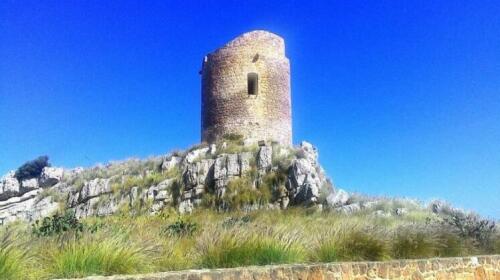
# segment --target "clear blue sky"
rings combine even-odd
[[[0,174],[4,173],[39,155],[48,154],[53,165],[69,167],[82,166],[135,156],[142,157],[165,153],[175,148],[184,148],[198,142],[200,137],[200,79],[198,72],[203,56],[241,33],[255,29],[271,30],[285,38],[292,69],[292,88],[294,141],[307,140],[318,146],[322,164],[337,186],[353,191],[376,195],[416,197],[425,201],[431,198],[443,198],[460,207],[474,209],[487,216],[500,219],[500,2],[494,1],[233,1],[6,1],[0,1]]]

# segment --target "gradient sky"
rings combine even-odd
[[[198,73],[204,55],[244,32],[256,29],[270,30],[286,38],[287,56],[291,59],[294,143],[307,139],[319,148],[321,162],[337,186],[349,191],[386,196],[407,196],[421,199],[442,198],[460,207],[476,210],[487,217],[500,218],[500,1],[228,1],[0,1],[0,174],[4,173],[39,155],[48,154],[53,165],[66,167],[87,166],[112,160],[163,154],[175,148],[185,148],[198,142],[200,137],[200,77]]]

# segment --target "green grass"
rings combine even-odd
[[[47,273],[50,277],[63,278],[71,278],[97,275],[130,274],[142,272],[147,272],[149,269],[149,262],[143,248],[136,247],[115,237],[111,237],[100,240],[96,239],[88,238],[69,240],[57,249],[49,252],[46,262],[48,264]]]
[[[20,247],[16,247],[16,245],[10,233],[5,233],[3,237],[0,240],[0,280],[15,279],[21,279],[24,264],[26,263],[27,257],[26,251]]]
[[[454,230],[431,220],[422,221],[411,216],[376,217],[365,213],[350,215],[314,211],[301,208],[293,208],[286,210],[263,210],[248,212],[235,211],[222,213],[206,210],[199,210],[181,219],[187,222],[179,223],[179,215],[174,210],[166,210],[158,215],[140,214],[133,216],[125,212],[120,215],[88,218],[82,221],[85,225],[82,233],[67,232],[46,236],[33,235],[30,225],[18,223],[8,227],[8,231],[0,227],[0,279],[42,279],[76,277],[96,275],[127,274],[199,268],[211,268],[288,263],[296,263],[369,260],[373,261],[390,259],[464,256],[490,253],[470,240],[462,237]],[[192,228],[180,225],[188,222],[197,228],[187,234],[166,234],[165,228]],[[492,241],[492,247],[499,250],[500,238],[497,233]]]
[[[279,240],[273,239],[263,238],[255,236],[245,240],[241,240],[236,236],[225,236],[204,250],[201,257],[201,266],[205,268],[232,267],[236,267],[254,265],[260,265],[277,264],[299,262],[303,260],[300,250],[284,243]]]
[[[223,205],[228,209],[233,210],[240,210],[247,206],[256,205],[264,205],[268,203],[271,199],[272,195],[270,187],[264,186],[256,187],[252,186],[251,181],[249,176],[243,176],[229,182],[225,194],[222,198]]]
[[[427,257],[431,257],[436,256],[440,245],[440,241],[436,235],[432,230],[421,229],[417,227],[412,227],[410,228],[403,228],[394,234],[392,248],[392,254],[395,258],[402,259],[407,259]]]
[[[325,239],[324,241],[320,243],[316,250],[312,252],[313,259],[315,259],[321,262],[344,261],[378,261],[390,259],[388,241],[376,231],[353,229]]]

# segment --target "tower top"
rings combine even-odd
[[[256,30],[247,32],[240,35],[227,43],[218,49],[217,49],[208,55],[216,55],[221,54],[223,55],[229,52],[233,52],[236,48],[244,52],[257,52],[257,53],[269,56],[281,57],[285,56],[285,43],[283,38],[271,32],[263,30]]]
[[[263,30],[256,30],[247,32],[240,35],[223,46],[224,47],[235,47],[245,45],[253,45],[262,44],[275,43],[284,44],[283,38],[271,32]]]

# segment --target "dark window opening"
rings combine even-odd
[[[249,73],[247,77],[248,89],[248,94],[251,95],[257,95],[258,93],[258,74],[256,73]]]

